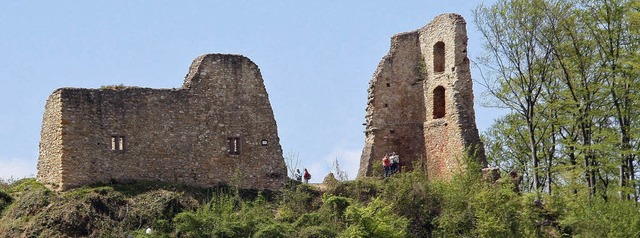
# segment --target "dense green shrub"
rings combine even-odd
[[[280,196],[279,206],[278,210],[280,211],[279,216],[280,220],[292,222],[296,220],[302,215],[318,209],[322,205],[321,193],[315,190],[309,184],[301,184],[296,186],[285,188]]]
[[[561,218],[560,223],[567,235],[586,237],[640,237],[640,211],[637,202],[633,201],[616,198],[611,198],[606,200],[601,197],[588,198],[584,197],[576,197],[576,198],[566,202],[566,214]]]
[[[638,237],[640,233],[640,213],[636,202],[619,198],[616,194],[592,197],[586,192],[572,187],[557,186],[553,195],[516,192],[513,182],[507,178],[495,182],[482,180],[480,172],[471,165],[467,171],[456,175],[449,181],[429,181],[421,170],[398,174],[386,179],[366,179],[355,181],[335,182],[323,193],[316,187],[304,184],[291,184],[278,193],[265,196],[259,191],[237,191],[230,187],[218,189],[199,189],[150,183],[132,184],[133,189],[121,184],[113,186],[95,185],[64,192],[52,192],[32,179],[20,180],[5,188],[0,195],[0,201],[4,200],[6,205],[0,223],[0,233],[7,236],[84,237],[124,237],[131,235],[138,237],[563,237]],[[145,234],[145,228],[152,228],[152,235]],[[206,197],[208,202],[200,204]]]
[[[325,226],[319,225],[315,225],[317,226],[309,226],[300,228],[295,230],[294,233],[293,237],[304,238],[332,238],[337,236],[337,234],[335,230]]]
[[[347,228],[339,235],[342,237],[405,237],[407,234],[407,229],[409,222],[407,218],[397,215],[393,212],[393,208],[392,204],[386,204],[384,200],[377,198],[365,206],[361,205],[353,205],[348,207],[345,214]]]
[[[273,214],[270,207],[263,198],[259,197],[254,201],[242,201],[239,196],[224,193],[220,193],[213,196],[212,200],[207,204],[193,212],[189,211],[178,214],[173,220],[177,235],[184,237],[249,237],[254,235],[259,231],[264,228],[267,235],[273,232],[266,227],[273,224]]]
[[[383,183],[384,181],[377,178],[363,178],[358,180],[350,181],[338,182],[330,185],[325,193],[330,195],[346,197],[355,199],[361,202],[368,202],[370,201],[383,191],[384,187]]]
[[[430,186],[424,172],[420,170],[417,170],[412,172],[397,174],[390,179],[384,180],[384,190],[381,196],[388,203],[393,204],[393,211],[397,214],[412,220],[409,227],[411,237],[428,237],[434,228],[433,221],[437,216],[440,211],[441,201],[441,195],[436,193]]]
[[[253,237],[258,238],[283,238],[291,236],[288,234],[290,234],[294,233],[293,229],[289,224],[285,223],[274,223],[263,227],[257,231]]]
[[[323,204],[319,212],[323,213],[324,217],[329,218],[331,221],[338,222],[344,221],[344,217],[346,209],[353,203],[349,198],[338,196],[328,196],[323,199]]]
[[[521,198],[514,192],[512,184],[505,183],[501,184],[491,184],[486,183],[479,184],[480,188],[469,200],[469,207],[473,209],[474,221],[474,235],[478,237],[521,237],[522,233],[520,229],[520,222],[521,218],[519,213],[522,209]]]
[[[293,223],[294,227],[298,228],[312,226],[322,225],[323,221],[324,221],[325,217],[321,217],[320,213],[314,212],[312,213],[308,213],[301,216]]]

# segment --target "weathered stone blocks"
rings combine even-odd
[[[209,187],[225,184],[233,184],[244,188],[279,189],[286,176],[286,170],[273,113],[259,68],[249,59],[240,55],[207,54],[196,58],[189,69],[183,87],[178,89],[155,89],[132,87],[109,87],[98,89],[64,88],[55,90],[46,103],[42,127],[37,180],[51,187],[62,190],[87,184],[114,181],[146,180],[174,182],[197,186]]]
[[[455,171],[466,167],[461,162],[467,150],[476,150],[481,164],[486,164],[483,147],[480,141],[475,121],[472,86],[467,49],[466,23],[459,14],[444,14],[438,16],[427,25],[415,31],[398,34],[392,37],[390,51],[381,61],[370,82],[366,115],[365,146],[363,150],[358,176],[373,176],[381,172],[374,171],[374,164],[379,163],[384,154],[394,152],[401,156],[400,162],[402,170],[411,170],[416,161],[426,165],[428,177],[434,179],[448,179]]]

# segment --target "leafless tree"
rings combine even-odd
[[[287,168],[289,177],[294,178],[295,173],[297,168],[298,170],[301,163],[300,158],[298,153],[294,151],[288,151],[284,157],[286,166]]]

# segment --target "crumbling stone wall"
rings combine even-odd
[[[236,55],[208,54],[196,58],[190,68],[182,89],[155,89],[131,87],[116,87],[97,89],[63,88],[54,91],[47,101],[42,126],[37,180],[51,187],[62,190],[87,184],[102,182],[139,180],[166,181],[206,187],[228,184],[238,185],[245,188],[279,189],[286,175],[286,170],[273,113],[259,69],[252,61],[245,57]]]
[[[416,148],[424,148],[424,136],[422,130],[425,119],[425,111],[423,87],[424,76],[420,62],[420,51],[417,31],[395,35],[392,39],[390,53],[382,59],[369,85],[366,115],[365,147],[363,152],[358,176],[372,176],[374,171],[373,166],[387,153],[395,152],[402,156],[399,167],[409,169],[413,162],[424,157],[424,151]]]
[[[472,85],[467,48],[466,21],[458,14],[444,14],[437,17],[427,25],[415,31],[399,34],[392,37],[390,50],[378,66],[370,83],[366,117],[365,145],[362,155],[358,177],[379,175],[382,171],[375,171],[374,165],[379,162],[385,153],[397,152],[401,157],[401,168],[410,170],[413,163],[419,161],[426,165],[428,176],[433,179],[448,179],[457,170],[464,168],[462,161],[466,150],[477,150],[479,162],[486,165],[484,153],[475,122]]]

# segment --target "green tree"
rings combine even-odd
[[[488,92],[496,98],[502,106],[512,111],[521,118],[526,129],[526,133],[520,133],[526,136],[526,141],[528,157],[532,164],[532,180],[533,190],[540,191],[541,187],[540,178],[540,160],[541,140],[545,137],[545,133],[536,133],[536,131],[546,131],[548,126],[538,113],[545,110],[543,101],[545,84],[551,79],[552,51],[548,45],[542,43],[540,39],[540,32],[546,29],[548,23],[543,16],[543,1],[539,0],[532,1],[524,0],[502,0],[491,6],[479,6],[474,12],[475,23],[485,39],[485,50],[488,54],[479,61],[488,72],[487,86]]]
[[[503,156],[489,160],[520,170],[534,191],[546,190],[550,193],[555,180],[558,186],[571,185],[577,194],[583,184],[592,194],[600,193],[603,197],[616,179],[621,192],[626,198],[631,192],[636,193],[638,185],[634,183],[636,170],[635,165],[640,144],[638,108],[640,99],[636,90],[640,88],[637,63],[638,59],[638,27],[634,27],[633,21],[637,21],[638,1],[620,0],[538,0],[532,1],[502,0],[489,7],[479,6],[474,13],[476,23],[485,38],[487,55],[480,60],[481,68],[488,74],[483,75],[490,93],[498,101],[500,106],[510,109],[511,113],[499,120],[485,136],[489,156]],[[526,160],[522,158],[526,151]]]

